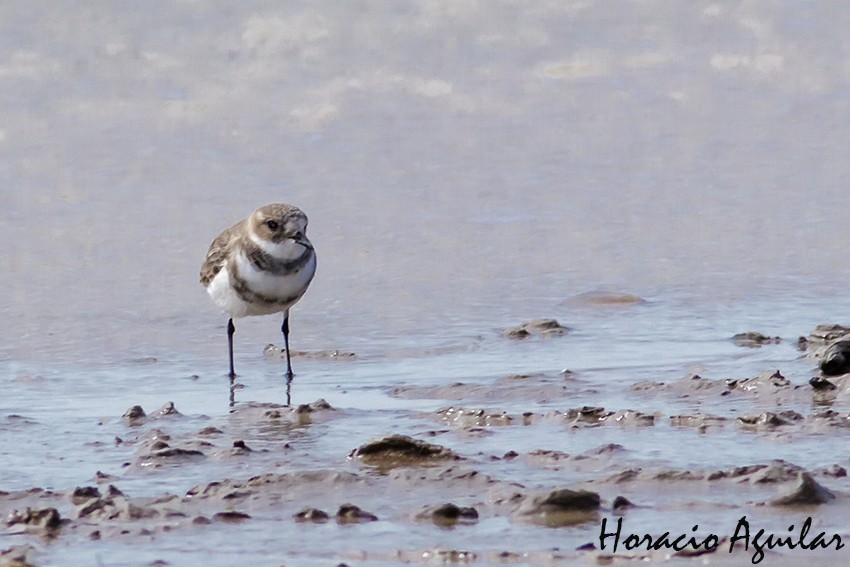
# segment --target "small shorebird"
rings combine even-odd
[[[213,302],[230,316],[227,327],[229,358],[229,377],[235,378],[233,351],[234,318],[283,313],[282,331],[285,345],[288,382],[293,376],[289,344],[289,310],[305,293],[316,271],[316,253],[306,234],[308,220],[306,215],[295,206],[284,204],[269,204],[257,209],[248,217],[221,232],[212,242],[200,270],[200,283],[205,287]]]

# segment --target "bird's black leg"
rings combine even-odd
[[[235,378],[234,362],[233,345],[233,335],[235,331],[235,327],[232,318],[228,320],[227,331],[228,339],[229,361],[229,376],[231,380]]]
[[[294,376],[291,365],[291,357],[289,343],[289,311],[287,310],[284,314],[281,330],[283,334],[285,346],[287,366],[287,382],[291,381]]]

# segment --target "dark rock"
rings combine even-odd
[[[353,504],[343,504],[338,510],[335,517],[338,523],[344,524],[355,523],[360,523],[377,521],[378,517],[371,513],[365,511]]]
[[[251,448],[246,445],[244,441],[240,440],[238,440],[233,442],[233,448],[238,449],[240,449],[246,452],[251,452],[252,450]]]
[[[825,503],[835,498],[833,493],[816,482],[808,472],[801,472],[795,485],[790,491],[771,500],[769,504],[777,506],[816,505]]]
[[[306,508],[297,513],[293,516],[297,521],[302,522],[325,523],[329,518],[329,515],[325,512],[319,509],[313,508]]]
[[[382,467],[413,466],[448,460],[458,460],[460,457],[446,447],[417,440],[405,435],[392,435],[382,439],[371,441],[355,449],[349,454],[349,458],[358,458],[366,464]]]

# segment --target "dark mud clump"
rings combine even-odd
[[[327,512],[316,508],[305,508],[298,512],[293,516],[296,521],[301,522],[324,523],[329,520],[329,516]]]
[[[540,319],[524,323],[515,327],[506,328],[502,330],[503,335],[508,338],[518,340],[526,339],[535,336],[546,338],[553,336],[563,335],[569,332],[569,328],[560,324],[556,319]]]
[[[86,487],[79,487],[75,488],[71,495],[71,500],[74,505],[79,505],[93,499],[100,498],[101,495],[99,489],[95,487],[88,486]]]
[[[173,402],[166,402],[163,406],[151,414],[150,417],[156,419],[168,416],[182,416],[182,414],[178,411]]]
[[[737,346],[755,348],[765,345],[772,344],[778,344],[782,341],[780,337],[771,337],[755,331],[739,333],[733,336],[733,340]]]
[[[775,506],[797,506],[816,505],[823,504],[835,498],[833,493],[815,481],[809,472],[800,472],[795,485],[791,490],[771,500],[769,503]]]
[[[448,503],[436,506],[427,506],[420,512],[416,515],[416,519],[430,521],[441,527],[452,527],[461,524],[471,524],[477,522],[479,518],[479,513],[475,508],[458,506],[452,503]]]
[[[34,509],[27,508],[24,512],[13,511],[6,520],[6,525],[10,527],[15,526],[24,526],[28,532],[35,532],[50,536],[55,535],[59,529],[67,521],[62,519],[56,508],[49,507],[50,508]]]
[[[358,506],[351,504],[342,504],[338,510],[335,516],[338,523],[342,524],[365,523],[379,520],[377,516],[369,512],[363,510]]]
[[[349,458],[358,458],[365,464],[382,468],[425,465],[451,460],[460,460],[459,456],[446,447],[417,440],[405,435],[392,435],[381,439],[371,441],[355,449],[349,454]]]
[[[176,408],[173,402],[167,402],[160,408],[148,416],[140,405],[134,405],[125,412],[122,417],[125,423],[129,426],[138,426],[143,424],[152,419],[160,419],[165,417],[180,416],[182,415]]]
[[[832,391],[837,389],[837,386],[832,382],[823,376],[815,376],[810,379],[809,383],[815,391]]]
[[[596,520],[598,516],[597,512],[600,507],[600,497],[598,493],[585,490],[558,489],[543,495],[525,497],[520,505],[514,513],[515,518],[545,525],[550,527],[569,526]]]
[[[800,337],[798,344],[799,348],[808,352],[808,357],[817,360],[822,374],[826,376],[837,376],[850,372],[850,327],[839,325],[819,325],[806,337]]]
[[[234,511],[224,511],[222,512],[218,512],[213,515],[213,520],[229,523],[240,523],[245,521],[251,518],[251,516],[245,513]]]
[[[176,447],[171,447],[166,442],[162,442],[153,446],[150,452],[139,455],[136,460],[136,465],[140,467],[157,467],[206,459],[206,455],[200,450]]]
[[[135,426],[143,424],[147,417],[145,412],[140,405],[135,405],[128,409],[122,416],[126,424],[130,426]]]
[[[804,416],[793,410],[787,410],[777,413],[771,412],[767,412],[757,415],[742,415],[737,418],[741,424],[748,427],[761,428],[772,428],[791,425],[804,419]]]
[[[822,373],[827,376],[838,376],[850,372],[850,337],[845,337],[832,342],[821,349],[817,353],[819,360],[819,367]]]

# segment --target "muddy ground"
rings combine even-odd
[[[167,544],[177,533],[203,539],[207,534],[288,533],[297,525],[306,545],[293,555],[269,553],[269,564],[531,564],[633,564],[640,559],[673,564],[795,564],[817,558],[837,559],[845,555],[835,538],[849,542],[850,488],[847,477],[848,455],[841,447],[850,430],[850,369],[841,365],[847,329],[823,325],[796,343],[801,361],[814,369],[809,383],[792,382],[777,368],[756,375],[713,380],[692,374],[672,382],[635,381],[621,394],[646,410],[583,404],[595,387],[571,371],[504,375],[486,381],[386,387],[385,394],[396,400],[435,400],[445,405],[433,411],[410,410],[395,416],[413,427],[414,435],[395,432],[391,426],[366,441],[353,434],[348,447],[333,454],[314,452],[305,440],[318,428],[338,435],[366,417],[361,411],[338,409],[323,399],[296,406],[257,402],[235,402],[228,416],[185,416],[170,402],[153,412],[129,403],[127,412],[102,421],[122,433],[100,450],[130,456],[113,471],[93,471],[88,485],[0,492],[0,510],[6,527],[0,566],[56,564],[56,551],[95,542]],[[756,458],[728,464],[723,447],[751,438],[766,440],[778,448],[798,444],[806,466],[785,458]],[[649,436],[661,445],[681,431],[691,431],[691,465],[669,466],[669,459],[637,457],[636,447]],[[553,320],[539,320],[503,330],[503,341],[567,340],[569,329]],[[135,477],[162,478],[164,484],[178,486],[182,472],[211,479],[183,489],[140,495],[122,487]],[[729,548],[743,517],[754,533],[760,528],[796,543],[763,550],[751,539]],[[695,536],[694,545],[671,546],[642,544],[626,549],[627,532],[657,540],[667,531],[670,540]],[[750,331],[730,338],[742,348],[770,348],[784,340]],[[346,545],[319,545],[310,532],[331,525],[347,532]],[[393,544],[393,535],[417,529],[436,543],[415,548]],[[569,438],[580,433],[598,435],[600,442],[588,450],[569,451]],[[216,463],[239,464],[245,474],[216,478]],[[300,353],[300,357],[357,359],[353,353]],[[563,402],[563,410],[539,410],[540,400]],[[624,528],[615,553],[612,535],[618,520]],[[540,542],[562,539],[563,545],[542,547],[533,537],[545,533]],[[173,565],[165,551],[161,558],[144,564]],[[820,533],[820,548],[803,550],[800,542],[810,545]],[[808,519],[812,527],[802,540],[797,536]],[[266,356],[280,356],[279,349],[266,348]],[[27,417],[7,415],[7,425]],[[445,533],[456,546],[439,544]]]

